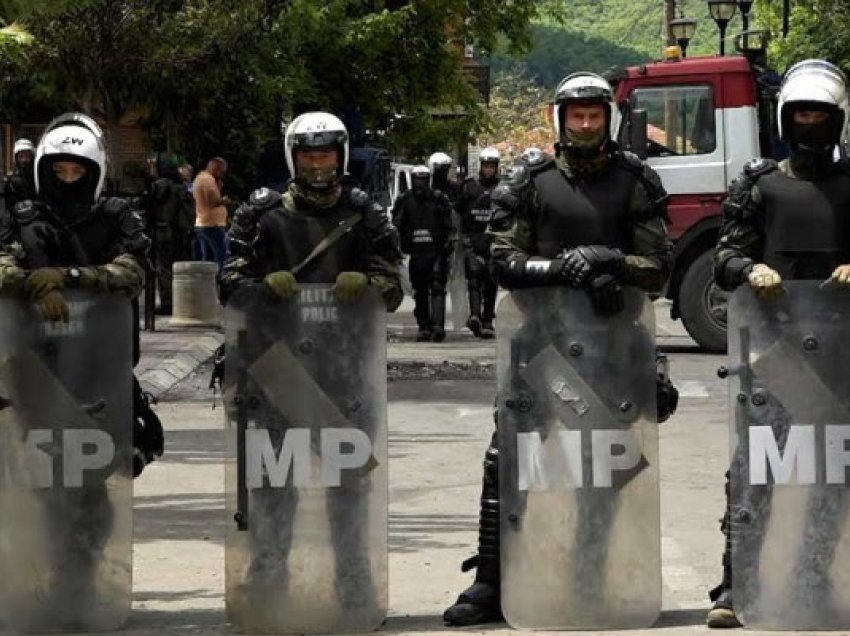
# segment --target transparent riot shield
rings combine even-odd
[[[846,372],[850,353],[850,294],[813,281],[785,282],[786,293],[778,300],[758,300],[749,288],[742,287],[733,295],[729,308],[729,355],[731,434],[730,508],[733,599],[737,614],[748,627],[787,630],[850,629],[850,531],[847,520],[849,497],[845,470],[850,463],[850,375]]]
[[[461,224],[460,217],[457,212],[452,211],[452,221],[454,236],[459,238],[455,242],[454,248],[450,257],[449,268],[448,290],[450,302],[452,327],[453,331],[460,331],[464,329],[469,315],[469,309],[467,293],[467,283],[465,275],[465,251],[461,239]]]
[[[385,618],[387,605],[387,545],[386,332],[384,304],[373,290],[355,304],[337,304],[330,286],[305,285],[297,301],[273,301],[262,287],[245,288],[233,296],[226,308],[226,363],[225,392],[228,446],[226,470],[226,595],[228,618],[238,630],[285,633],[363,632],[377,628]]]
[[[660,523],[655,378],[654,313],[643,292],[626,288],[624,311],[612,317],[596,316],[585,292],[561,288],[540,288],[514,292],[500,303],[498,311],[498,419],[502,594],[502,612],[513,627],[539,629],[605,629],[650,627],[661,609]]]
[[[7,629],[26,632],[55,631],[88,632],[115,630],[123,624],[130,612],[132,561],[132,317],[128,301],[80,291],[65,291],[71,312],[68,324],[46,322],[29,302],[0,299],[0,572],[0,620]]]

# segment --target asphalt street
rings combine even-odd
[[[383,630],[394,633],[422,633],[446,630],[439,616],[472,578],[460,572],[459,563],[474,552],[482,455],[491,433],[494,380],[486,376],[465,380],[395,380],[389,384],[390,516],[390,581],[389,618]],[[167,429],[168,453],[136,481],[135,514],[134,612],[127,629],[134,634],[225,634],[223,563],[225,523],[223,488],[223,409],[214,407],[206,386],[208,369],[203,367],[164,395],[158,407]],[[701,354],[686,345],[674,344],[670,353],[674,377],[683,397],[677,414],[660,428],[663,577],[663,613],[652,633],[687,634],[701,632],[708,603],[706,593],[719,579],[722,542],[718,521],[723,507],[722,487],[727,455],[726,389],[715,373],[724,357]],[[506,625],[493,625],[472,633],[508,630]],[[419,344],[422,350],[452,347],[448,345]]]

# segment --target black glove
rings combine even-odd
[[[142,391],[137,379],[134,376],[134,389],[133,412],[134,419],[133,440],[134,449],[133,468],[133,478],[138,477],[146,465],[162,455],[164,451],[164,436],[161,422],[155,412],[151,409],[150,404],[153,400],[152,396]]]
[[[563,263],[561,267],[561,273],[567,283],[575,287],[584,287],[588,280],[601,274],[609,274],[613,276],[620,276],[626,259],[620,250],[599,245],[591,246],[581,246],[567,251],[562,257]]]
[[[611,274],[602,274],[591,281],[587,289],[595,312],[599,315],[612,315],[618,313],[624,309],[624,299],[623,288]]]

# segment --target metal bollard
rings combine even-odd
[[[193,261],[186,261],[173,263],[173,311],[170,324],[184,326],[209,326],[218,327],[221,322],[221,309],[218,299],[216,281],[218,270],[217,264],[213,262]]]

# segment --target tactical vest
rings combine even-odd
[[[23,266],[28,269],[51,266],[67,267],[72,266],[101,265],[109,263],[121,252],[121,233],[117,218],[103,213],[103,205],[95,205],[87,215],[69,227],[61,222],[43,203],[22,202],[13,211],[18,225],[20,238],[25,255]]]
[[[409,195],[403,203],[404,207],[402,214],[404,215],[403,230],[407,236],[402,237],[403,243],[410,247],[410,254],[439,251],[443,249],[448,238],[444,233],[443,225],[440,218],[441,212],[438,202],[438,198],[430,194],[423,197]]]
[[[628,207],[638,177],[614,159],[609,169],[599,176],[589,179],[570,178],[554,166],[533,175],[537,202],[534,226],[537,242],[537,253],[543,257],[554,258],[563,250],[583,245],[604,245],[630,251]]]
[[[498,181],[489,187],[482,184],[477,180],[469,179],[463,186],[465,198],[467,205],[461,212],[462,235],[470,239],[473,251],[480,256],[489,257],[490,237],[485,233],[492,217],[491,194]]]
[[[765,213],[763,222],[765,241],[763,261],[787,279],[827,279],[838,265],[850,262],[850,175],[840,171],[819,181],[809,181],[792,178],[778,169],[759,178],[757,185],[762,196]]]
[[[352,205],[342,204],[332,208],[305,212],[300,210],[291,212],[277,206],[263,214],[259,221],[258,238],[255,246],[257,262],[268,272],[291,269],[306,259],[315,247],[342,222],[359,212]],[[313,260],[297,274],[297,279],[304,283],[333,283],[341,271],[365,271],[372,248],[363,230],[361,221]]]

